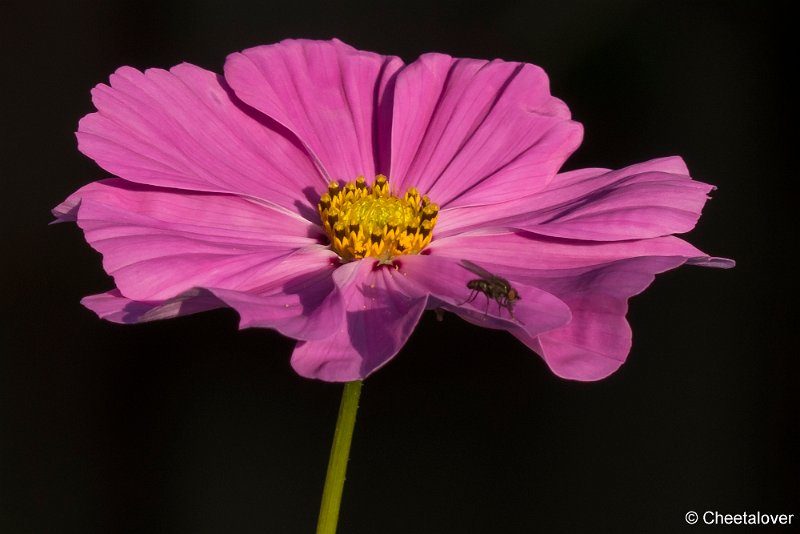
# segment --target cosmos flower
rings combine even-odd
[[[426,309],[446,310],[480,326],[506,330],[543,357],[554,373],[570,379],[595,380],[614,372],[625,360],[632,342],[626,315],[628,298],[648,287],[656,274],[683,264],[729,267],[732,261],[712,258],[673,235],[693,229],[712,186],[692,180],[680,158],[658,159],[619,170],[587,169],[557,174],[561,165],[581,142],[582,130],[564,103],[550,95],[546,74],[533,64],[455,58],[428,53],[407,66],[398,58],[359,51],[339,41],[290,40],[229,55],[222,76],[186,63],[167,70],[122,67],[92,93],[97,112],[82,118],[77,133],[79,149],[115,177],[86,185],[53,210],[59,221],[77,221],[90,245],[100,252],[117,288],[81,301],[102,318],[119,323],[139,323],[229,306],[239,313],[241,327],[271,328],[298,340],[291,362],[298,374],[329,381],[349,381],[366,377],[398,354]]]

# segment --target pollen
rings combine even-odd
[[[388,180],[385,175],[377,175],[372,185],[367,185],[365,177],[359,177],[353,182],[347,182],[343,186],[337,181],[330,182],[327,192],[320,197],[318,209],[324,229],[330,239],[333,250],[346,262],[367,257],[376,257],[383,263],[388,263],[394,257],[407,254],[417,254],[429,244],[438,215],[439,207],[429,199],[427,195],[421,196],[415,187],[409,188],[403,196],[397,196],[391,192]]]

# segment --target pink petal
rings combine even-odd
[[[287,40],[277,44],[256,47],[229,56],[225,65],[225,76],[239,98],[292,131],[315,157],[328,178],[350,180],[362,175],[369,178],[386,170],[386,154],[380,151],[387,146],[391,117],[389,86],[394,74],[402,65],[401,59],[357,50],[335,39],[331,41]]]
[[[620,261],[573,277],[555,278],[540,280],[540,284],[559,295],[569,306],[572,313],[572,320],[568,325],[533,338],[521,330],[513,332],[519,339],[542,356],[552,371],[563,378],[586,381],[602,379],[614,372],[625,362],[631,347],[631,329],[626,319],[628,298],[642,291],[653,281],[655,274],[677,267],[686,261],[679,257],[645,257]]]
[[[506,201],[541,189],[550,181],[566,158],[581,143],[582,127],[570,119],[569,111],[563,103],[550,95],[548,78],[540,68],[528,64],[453,58],[440,54],[425,54],[398,74],[395,89],[391,176],[400,192],[413,185],[443,207],[479,205]]]
[[[428,248],[431,253],[457,259],[467,257],[490,271],[485,265],[511,267],[511,272],[505,271],[511,276],[519,277],[548,275],[559,276],[557,271],[592,267],[635,257],[663,257],[676,256],[700,265],[723,267],[732,267],[730,260],[712,259],[701,251],[679,238],[671,236],[640,240],[604,242],[567,240],[538,235],[533,233],[503,229],[487,229],[458,236],[452,236],[434,241]]]
[[[398,353],[409,337],[425,308],[426,296],[409,296],[398,289],[398,273],[389,267],[377,268],[375,260],[361,260],[341,266],[335,271],[334,278],[345,302],[346,310],[346,320],[337,323],[337,332],[324,340],[299,342],[292,356],[292,366],[301,376],[336,382],[344,382],[364,378],[385,364]]]
[[[733,267],[733,261],[717,258],[710,258],[688,243],[672,236],[632,241],[606,242],[572,241],[503,230],[487,230],[466,235],[442,239],[430,245],[431,255],[462,259],[468,253],[470,259],[492,272],[508,278],[516,285],[528,284],[556,296],[568,305],[573,317],[567,325],[533,336],[522,328],[513,329],[512,333],[541,355],[557,375],[580,380],[594,380],[607,376],[623,363],[630,349],[630,329],[625,319],[628,298],[640,292],[652,282],[654,275],[685,263],[716,267]]]
[[[397,260],[403,290],[410,295],[429,294],[436,299],[428,307],[441,307],[457,314],[466,320],[483,327],[509,330],[521,328],[531,336],[562,326],[570,321],[570,310],[566,304],[551,294],[538,288],[509,278],[510,285],[519,292],[521,299],[513,305],[513,319],[507,309],[490,300],[485,294],[475,294],[476,298],[471,302],[466,302],[471,293],[467,286],[467,282],[481,277],[463,267],[457,259],[431,254],[429,255],[410,255]],[[464,250],[465,259],[469,258],[469,250]],[[504,277],[503,272],[493,273]]]
[[[530,199],[535,208],[526,223],[518,226],[546,235],[575,239],[604,240],[622,240],[647,238],[687,232],[694,227],[713,186],[692,180],[680,158],[665,158],[636,165],[615,171],[598,170],[590,175],[586,170],[558,175],[549,188]]]
[[[94,312],[101,318],[115,323],[130,324],[170,318],[192,314],[225,306],[218,299],[204,290],[197,289],[188,291],[178,296],[163,302],[151,303],[135,301],[125,297],[116,289],[105,293],[89,296],[82,299],[81,303]]]
[[[273,262],[270,269],[261,275],[270,281],[255,290],[248,291],[213,288],[208,290],[227,305],[235,309],[240,315],[240,328],[258,327],[274,329],[289,337],[304,340],[317,340],[327,338],[335,334],[345,319],[345,308],[341,293],[334,284],[333,275],[336,271],[329,257],[316,250],[301,250],[286,258]]]
[[[56,209],[56,213],[70,213],[79,202],[77,219],[86,236],[87,241],[104,256],[104,267],[114,278],[123,295],[137,301],[156,301],[172,298],[187,290],[198,287],[212,287],[245,291],[253,290],[269,281],[265,276],[271,262],[282,260],[299,248],[316,249],[316,256],[309,264],[315,269],[327,268],[334,254],[317,243],[316,228],[296,214],[235,196],[154,189],[119,180],[109,180],[91,184],[81,189]]]
[[[712,186],[692,180],[681,158],[674,157],[653,160],[616,171],[601,169],[584,169],[557,175],[545,190],[501,204],[443,210],[437,227],[438,235],[443,236],[466,231],[486,225],[511,226],[550,236],[574,239],[602,241],[640,239],[687,232],[696,224]]]
[[[184,63],[169,70],[150,69],[143,73],[129,67],[121,67],[110,77],[110,87],[100,83],[92,92],[97,111],[81,119],[78,132],[79,149],[108,171],[129,181],[156,186],[201,191],[234,193],[263,199],[296,211],[299,205],[314,207],[306,198],[304,189],[320,190],[326,186],[325,182],[303,149],[290,139],[280,126],[241,104],[219,76],[195,66]]]
[[[306,340],[322,339],[333,335],[344,318],[344,308],[339,291],[334,286],[332,279],[332,268],[301,273],[305,258],[293,257],[290,261],[280,262],[269,272],[270,284],[253,293],[214,288],[194,288],[163,301],[148,302],[136,301],[126,298],[116,289],[109,292],[84,298],[82,303],[102,318],[113,322],[129,324],[164,319],[196,313],[222,307],[230,307],[236,310],[240,316],[240,328],[258,327],[274,329],[289,337]]]

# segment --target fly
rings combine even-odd
[[[521,298],[517,290],[511,286],[508,280],[499,276],[493,274],[472,262],[467,260],[461,260],[460,265],[467,270],[479,276],[480,278],[468,281],[466,285],[471,292],[467,299],[462,304],[474,301],[477,297],[478,293],[483,293],[487,299],[487,314],[490,300],[495,300],[498,305],[498,314],[502,308],[507,309],[511,318],[516,321],[513,312],[513,305]]]

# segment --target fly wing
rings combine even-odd
[[[491,280],[496,278],[496,276],[474,263],[468,260],[462,259],[460,265],[464,268],[484,279]]]

